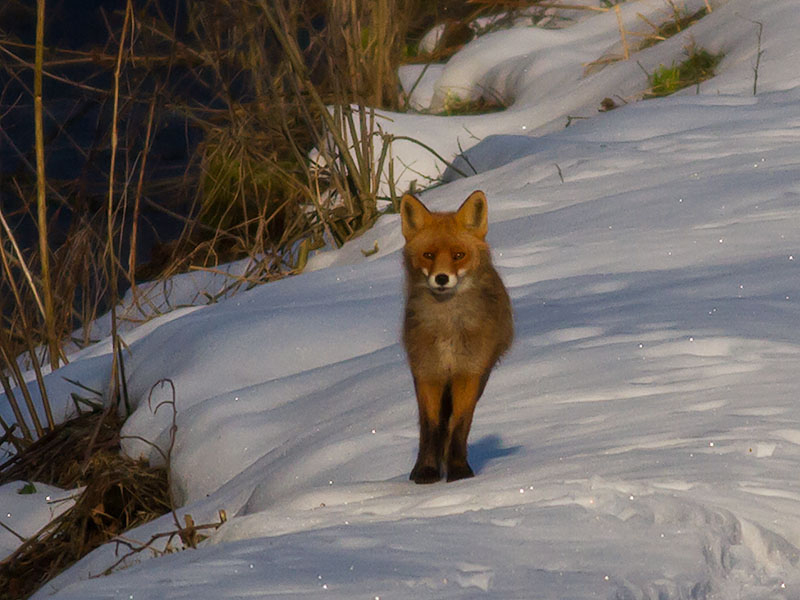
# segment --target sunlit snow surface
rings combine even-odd
[[[137,407],[122,433],[167,444],[171,411],[151,408],[171,396],[168,387],[150,387],[168,377],[177,388],[178,432],[171,463],[176,494],[197,523],[213,522],[224,508],[230,520],[200,548],[152,560],[150,551],[134,556],[130,567],[106,578],[86,579],[114,563],[125,549],[109,543],[52,582],[35,596],[64,599],[389,598],[603,599],[618,598],[800,599],[800,74],[799,15],[795,0],[731,1],[717,7],[698,32],[727,53],[717,77],[690,94],[627,105],[608,114],[585,109],[587,119],[539,137],[492,127],[510,114],[472,118],[483,127],[468,160],[480,174],[442,186],[422,196],[435,209],[454,209],[474,188],[486,191],[490,209],[489,242],[515,305],[516,346],[494,373],[478,408],[469,443],[476,479],[418,487],[407,480],[417,445],[416,405],[399,338],[402,285],[399,220],[391,215],[340,251],[317,255],[304,275],[254,289],[217,304],[166,316],[130,333],[129,386]],[[54,390],[70,390],[60,375],[102,387],[110,369],[106,344],[89,351],[49,378]],[[572,114],[576,96],[596,107],[613,89],[590,95],[580,79],[550,88],[547,110],[563,102],[562,118]],[[405,117],[444,143],[453,144],[455,128],[438,117]],[[744,18],[764,22],[758,96],[751,95],[757,28]],[[167,516],[126,535],[140,541],[173,527]],[[626,3],[625,15],[649,11],[662,5],[655,1]],[[128,438],[127,452],[159,458],[147,444]],[[573,39],[578,60],[596,47]],[[579,22],[585,32],[610,15],[598,15]],[[609,66],[608,86],[623,85]],[[523,109],[536,120],[536,104]],[[378,254],[362,256],[378,241]]]

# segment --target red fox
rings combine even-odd
[[[495,364],[511,345],[513,334],[512,312],[509,297],[500,277],[492,265],[488,246],[484,239],[488,230],[487,203],[484,192],[474,191],[456,212],[431,212],[414,196],[405,193],[401,201],[402,232],[405,239],[404,262],[406,277],[406,299],[403,340],[414,382],[418,405],[420,434],[418,458],[409,478],[417,483],[432,483],[441,479],[444,465],[448,482],[475,476],[467,460],[467,441],[475,408]]]

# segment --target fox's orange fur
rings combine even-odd
[[[512,344],[513,328],[510,300],[502,281],[492,265],[488,246],[485,240],[488,226],[486,197],[482,191],[472,193],[456,212],[431,212],[410,193],[403,196],[400,209],[405,240],[406,303],[403,334],[403,340],[414,381],[419,411],[420,438],[418,459],[409,477],[417,483],[431,483],[441,479],[444,465],[448,481],[474,476],[467,460],[467,441],[474,410],[494,366]]]

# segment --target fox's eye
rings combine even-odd
[[[457,260],[456,261],[460,260],[464,258],[465,254],[464,252],[456,252],[454,253],[453,254],[453,260]]]
[[[424,252],[422,256],[426,259],[431,260],[435,259],[434,258],[434,253],[432,252]]]

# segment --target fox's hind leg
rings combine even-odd
[[[452,388],[452,415],[449,421],[449,429],[447,454],[447,482],[466,478],[473,477],[474,473],[467,461],[467,441],[476,405],[485,387],[490,370],[482,375],[462,374],[453,377]]]
[[[418,457],[415,465],[410,474],[410,479],[419,484],[438,482],[442,476],[442,464],[447,423],[449,415],[450,386],[446,382],[430,381],[420,381],[415,378],[415,389],[418,403],[420,432]]]

